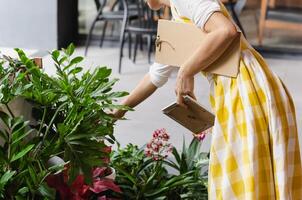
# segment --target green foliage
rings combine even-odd
[[[185,140],[183,138],[183,146],[180,154],[174,146],[172,153],[175,161],[168,159],[164,162],[169,166],[177,170],[179,174],[185,174],[192,171],[192,176],[196,183],[185,188],[186,194],[182,195],[182,199],[183,198],[198,200],[203,200],[208,199],[207,190],[208,174],[209,154],[207,153],[201,152],[201,148],[202,142],[195,138],[193,138],[188,148],[185,144]]]
[[[104,67],[99,67],[92,71],[84,71],[81,65],[82,57],[73,57],[75,47],[71,45],[61,51],[56,50],[50,53],[58,74],[54,77],[50,77],[19,49],[17,49],[18,59],[7,57],[0,58],[0,103],[9,113],[0,112],[0,118],[2,122],[0,136],[5,143],[0,148],[0,197],[7,199],[29,197],[33,199],[37,196],[53,197],[53,193],[44,182],[46,176],[56,171],[61,170],[63,166],[49,168],[46,163],[53,156],[59,156],[69,163],[70,180],[73,181],[78,174],[84,173],[87,182],[91,181],[91,169],[95,166],[104,166],[103,159],[110,155],[103,150],[106,141],[113,143],[115,139],[113,135],[114,120],[106,112],[112,108],[129,109],[115,104],[117,98],[125,96],[127,92],[115,92],[111,89],[118,79],[110,79],[111,69]],[[20,116],[15,116],[9,105],[15,98],[25,98],[33,107],[33,115],[37,124],[26,121]]]
[[[188,148],[184,145],[181,154],[174,147],[173,154],[176,162],[167,159],[156,161],[144,155],[144,147],[140,148],[134,145],[129,144],[123,149],[118,146],[118,150],[112,152],[111,159],[111,166],[116,169],[117,173],[116,181],[123,191],[123,199],[135,199],[139,200],[156,199],[174,200],[181,199],[207,199],[207,189],[206,185],[207,179],[207,165],[208,159],[205,154],[200,152],[200,147],[201,143],[198,140],[194,139]],[[175,174],[170,174],[167,169],[171,167],[178,172]]]
[[[0,198],[6,199],[10,199],[13,197],[21,199],[29,195],[29,193],[33,193],[30,196],[34,197],[34,195],[38,194],[37,192],[41,184],[49,173],[56,172],[51,170],[44,167],[44,170],[42,167],[44,164],[42,160],[33,158],[31,155],[33,150],[37,145],[30,140],[25,138],[33,131],[28,126],[29,122],[24,121],[22,117],[11,117],[7,114],[1,111],[0,112],[0,117],[3,123],[0,132],[1,138],[4,142],[4,146],[0,147],[1,156],[0,157],[0,176],[2,175],[0,182]]]

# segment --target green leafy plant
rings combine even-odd
[[[152,199],[165,199],[169,200],[186,199],[207,199],[207,189],[206,185],[207,179],[207,165],[208,159],[205,153],[200,153],[200,141],[196,139],[193,139],[189,147],[184,146],[182,151],[180,154],[173,146],[173,155],[176,161],[173,161],[167,156],[158,155],[158,152],[164,152],[157,147],[164,148],[171,146],[157,139],[167,138],[165,141],[170,137],[165,136],[165,130],[157,130],[153,135],[152,141],[146,145],[140,148],[137,146],[129,143],[125,148],[121,148],[118,144],[118,149],[111,154],[111,166],[116,169],[117,173],[116,181],[123,191],[123,199],[135,199],[139,200]],[[173,168],[178,173],[170,173],[168,168]],[[159,137],[157,133],[161,135]]]
[[[164,163],[176,170],[180,175],[192,172],[192,177],[194,180],[194,184],[189,185],[188,187],[183,188],[179,189],[187,192],[181,196],[184,199],[204,200],[208,199],[207,187],[208,175],[209,154],[207,153],[201,152],[202,141],[198,139],[198,136],[193,138],[188,148],[185,144],[185,139],[183,139],[183,146],[181,152],[178,152],[174,146],[172,153],[175,161],[167,158]]]
[[[111,89],[118,79],[110,79],[111,69],[104,67],[98,67],[94,70],[84,72],[81,65],[82,57],[73,57],[75,47],[71,45],[61,51],[56,50],[50,53],[57,71],[57,76],[51,77],[38,67],[32,59],[28,58],[22,50],[16,48],[19,58],[15,59],[5,56],[0,59],[0,102],[3,108],[0,114],[0,118],[2,122],[0,136],[4,143],[0,147],[0,185],[1,197],[5,199],[22,198],[29,198],[33,199],[42,196],[49,198],[54,198],[54,192],[46,185],[44,180],[49,174],[60,171],[67,162],[69,166],[69,180],[73,181],[79,174],[83,174],[87,183],[91,182],[91,173],[93,168],[108,165],[104,161],[110,156],[106,150],[107,146],[104,142],[115,143],[113,133],[114,121],[107,111],[114,108],[123,109],[129,109],[115,104],[117,98],[125,96],[127,92],[115,92]],[[33,120],[25,119],[21,116],[15,116],[15,112],[10,107],[10,103],[17,98],[23,98],[33,106]],[[60,156],[66,163],[56,166],[47,166],[47,161],[54,156]]]

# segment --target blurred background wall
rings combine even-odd
[[[77,38],[78,26],[77,27],[78,19],[78,11],[77,0],[28,0],[24,1],[20,0],[0,0],[0,17],[1,21],[0,30],[0,46],[25,48],[42,49],[49,50],[47,49],[59,48],[65,46],[71,42],[75,42]]]

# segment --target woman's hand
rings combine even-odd
[[[188,95],[195,99],[196,99],[194,92],[194,76],[192,75],[186,74],[182,67],[180,69],[177,76],[176,86],[175,91],[177,98],[177,103],[182,106],[186,107],[183,100],[183,96]]]
[[[108,114],[111,115],[114,119],[119,120],[117,119],[122,119],[127,111],[125,110],[115,110],[112,112]]]

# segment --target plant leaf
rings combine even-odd
[[[18,154],[14,154],[10,161],[11,162],[13,162],[21,158],[27,154],[27,153],[36,145],[33,144],[29,145],[20,152]]]
[[[0,180],[0,186],[3,186],[15,175],[16,171],[6,171],[2,176]]]

